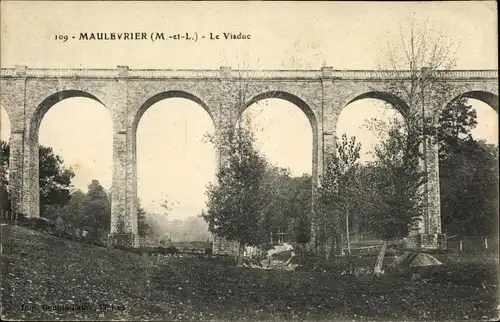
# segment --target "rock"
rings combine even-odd
[[[404,254],[396,258],[394,262],[390,264],[391,267],[408,268],[435,266],[442,265],[442,263],[434,257],[428,254],[424,253],[415,253],[405,252]]]
[[[434,257],[428,254],[424,253],[415,253],[405,252],[404,254],[396,258],[389,266],[390,267],[397,270],[412,273],[412,280],[416,279],[415,275],[427,275],[435,271],[435,269],[443,264],[438,260]]]

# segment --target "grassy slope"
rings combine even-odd
[[[12,319],[53,320],[84,319],[99,320],[122,319],[132,320],[155,319],[167,320],[182,319],[227,319],[231,320],[252,319],[331,319],[338,320],[355,319],[400,320],[404,319],[453,320],[491,318],[499,313],[495,310],[498,303],[498,287],[490,282],[477,283],[473,286],[451,281],[443,282],[414,282],[401,278],[384,278],[376,279],[369,277],[356,278],[317,272],[313,273],[259,270],[233,267],[220,260],[205,258],[184,257],[180,258],[147,258],[117,250],[106,249],[59,239],[19,227],[2,226],[2,318]],[[68,304],[89,304],[90,310],[43,310],[43,305]],[[98,303],[123,307],[127,310],[101,310]],[[453,271],[466,269],[454,264]],[[22,305],[28,305],[32,310],[22,310]]]

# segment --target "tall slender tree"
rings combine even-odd
[[[321,187],[318,188],[316,206],[316,220],[319,230],[319,243],[328,243],[332,245],[331,250],[335,248],[341,249],[342,245],[339,238],[344,230],[346,219],[352,204],[354,203],[353,197],[352,184],[356,177],[357,169],[357,164],[360,154],[361,144],[356,141],[355,137],[347,138],[347,135],[343,134],[341,139],[336,138],[336,154],[329,157],[327,164],[326,171],[323,178]],[[327,256],[331,255],[327,253]]]

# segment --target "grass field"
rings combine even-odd
[[[440,259],[447,264],[426,279],[412,281],[407,277],[387,276],[383,277],[339,275],[337,271],[278,271],[234,267],[228,260],[203,256],[163,257],[146,257],[118,250],[102,248],[52,237],[22,227],[2,226],[2,286],[2,319],[45,320],[227,320],[290,320],[295,319],[370,320],[492,320],[498,317],[498,259],[476,258],[471,259],[442,255]]]

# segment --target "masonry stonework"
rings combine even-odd
[[[302,110],[310,121],[313,137],[312,163],[313,193],[321,181],[327,158],[335,152],[335,140],[337,124],[342,109],[350,103],[363,98],[376,98],[388,101],[400,110],[408,107],[405,102],[385,90],[385,82],[389,78],[404,82],[408,81],[408,72],[360,71],[343,71],[324,66],[321,70],[285,71],[247,70],[242,72],[224,66],[219,70],[133,70],[124,65],[114,69],[31,69],[24,66],[0,69],[1,104],[7,112],[11,123],[9,187],[11,191],[13,210],[38,218],[40,214],[39,204],[38,131],[43,116],[56,103],[69,97],[85,97],[98,101],[110,111],[113,127],[113,156],[111,229],[110,242],[138,246],[137,225],[137,173],[136,132],[141,116],[153,104],[163,99],[179,97],[194,101],[206,110],[211,117],[218,133],[226,126],[233,126],[246,108],[253,103],[266,98],[276,98],[290,101]],[[437,146],[429,144],[424,155],[428,175],[427,194],[427,205],[421,230],[409,234],[415,247],[433,248],[442,247],[439,189],[439,168]],[[498,71],[447,71],[444,80],[449,83],[451,89],[442,100],[442,106],[460,95],[481,100],[498,111]],[[219,150],[218,157],[219,166],[224,162],[224,155]]]

